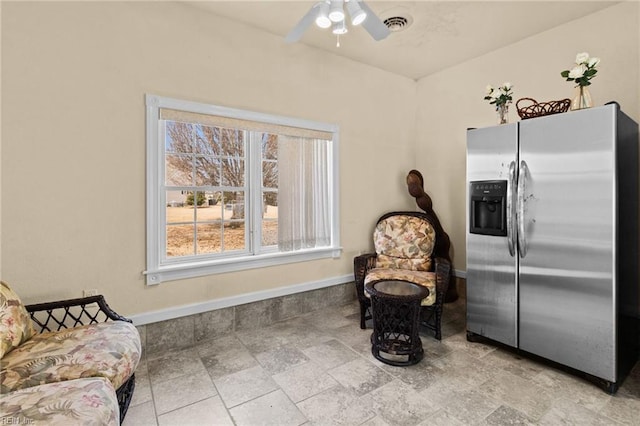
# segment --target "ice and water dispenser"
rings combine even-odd
[[[507,180],[491,180],[489,181],[474,181],[470,182],[470,229],[470,233],[475,234],[498,236],[507,236],[506,218]]]

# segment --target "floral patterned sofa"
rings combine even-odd
[[[101,296],[24,306],[18,297],[6,283],[0,281],[0,412],[5,413],[16,424],[36,423],[57,424],[89,423],[94,424],[119,424],[124,418],[135,387],[135,371],[141,356],[140,337],[135,327],[126,319],[112,311]]]
[[[107,425],[116,425],[120,424],[118,403],[114,388],[107,379],[95,377],[70,380],[34,386],[14,391],[0,396],[0,411],[6,424],[30,424],[57,425],[64,426],[76,424]]]

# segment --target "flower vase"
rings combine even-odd
[[[508,111],[509,113],[509,108],[508,104],[501,104],[496,106],[497,115],[498,119],[498,123],[499,125],[506,124],[509,122]]]
[[[572,101],[571,106],[571,110],[578,110],[582,109],[591,108],[593,104],[591,96],[587,86],[577,86],[576,89],[575,95]]]

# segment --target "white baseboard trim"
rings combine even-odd
[[[465,280],[467,275],[466,270],[461,270],[455,269],[454,271],[454,275],[459,278],[464,278]]]
[[[272,298],[285,296],[302,292],[309,291],[346,283],[353,282],[353,274],[345,274],[347,275],[333,277],[322,280],[302,283],[294,285],[238,295],[234,296],[174,307],[128,316],[136,326],[169,320],[210,311],[264,300]]]

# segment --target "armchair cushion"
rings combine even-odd
[[[422,306],[432,306],[436,301],[436,274],[432,272],[406,270],[385,268],[374,268],[369,271],[365,277],[364,283],[365,285],[370,282],[380,280],[397,280],[408,281],[425,287],[429,289],[429,294],[421,303]],[[366,292],[365,295],[370,296]]]
[[[83,379],[40,385],[5,394],[0,399],[0,410],[3,414],[5,419],[14,419],[16,424],[34,424],[59,425],[63,426],[75,424],[96,425],[119,425],[119,407],[114,389],[110,382],[102,378],[85,378]]]
[[[432,270],[431,257],[434,247],[436,235],[435,230],[429,222],[423,218],[409,215],[398,214],[384,218],[378,222],[374,231],[374,243],[377,255],[376,268],[383,268],[406,269],[416,271],[428,271]]]
[[[30,317],[20,299],[14,291],[4,282],[0,282],[0,359],[24,342],[31,338],[35,333]]]
[[[140,359],[141,353],[140,340],[137,330],[132,324],[122,321],[93,324],[64,330],[39,334],[33,337],[8,354],[2,359],[1,382],[1,393],[8,392],[41,384],[75,379],[83,377],[103,377],[109,380],[115,388],[119,388],[134,372]]]

